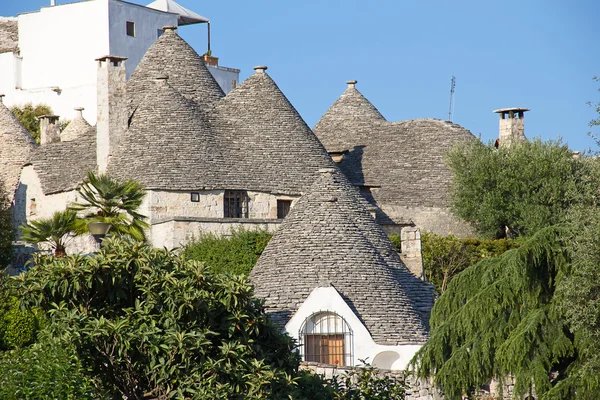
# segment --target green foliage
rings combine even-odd
[[[203,234],[200,238],[193,241],[186,246],[183,252],[186,258],[203,262],[215,273],[227,273],[247,276],[256,263],[272,236],[269,232],[258,230],[252,231],[240,229],[236,229],[231,232],[231,237],[226,237],[220,236],[210,233]]]
[[[23,309],[19,306],[19,302],[12,289],[11,281],[5,274],[0,274],[0,351],[22,347],[32,343],[35,339],[39,328],[40,322],[36,312],[29,309]]]
[[[496,150],[492,144],[485,145],[478,141],[457,144],[448,154],[447,163],[453,174],[452,207],[457,216],[473,224],[484,237],[493,238],[530,236],[542,228],[559,223],[564,219],[566,211],[575,201],[586,203],[595,196],[595,190],[598,186],[597,178],[590,173],[588,160],[581,158],[575,158],[566,145],[552,141],[544,142],[537,140],[514,143],[510,148],[500,148]]]
[[[486,259],[466,269],[452,280],[446,291],[434,305],[431,317],[431,337],[416,355],[413,365],[421,377],[435,376],[435,381],[450,399],[459,399],[463,393],[470,393],[494,377],[501,380],[509,374],[516,378],[515,390],[517,395],[523,395],[534,384],[536,393],[543,399],[554,398],[568,379],[576,379],[573,369],[578,362],[577,356],[585,350],[573,336],[561,311],[560,297],[554,294],[568,272],[569,260],[563,241],[564,230],[550,227],[538,232],[519,247],[508,251],[498,258]],[[551,371],[558,377],[551,381]]]
[[[379,375],[376,369],[364,360],[360,361],[364,364],[359,368],[350,370],[345,376],[335,375],[332,379],[327,381],[327,384],[333,388],[333,399],[340,400],[383,400],[404,399],[407,387],[403,379],[386,375]]]
[[[480,240],[472,238],[460,239],[453,235],[443,236],[426,232],[422,234],[422,248],[423,262],[426,279],[434,284],[438,293],[443,293],[446,289],[448,284],[454,276],[468,267],[484,259],[498,256],[510,249],[518,247],[518,242],[509,239],[487,240]]]
[[[75,203],[70,206],[71,210],[88,212],[85,217],[88,222],[104,222],[111,225],[111,234],[122,235],[129,235],[137,240],[145,240],[145,229],[149,228],[146,217],[138,212],[145,196],[145,190],[141,184],[133,180],[121,182],[107,175],[102,174],[98,175],[88,171],[87,181],[79,187],[79,195],[84,201],[80,203]]]
[[[54,337],[74,344],[80,359],[113,395],[122,395],[129,398],[158,397],[228,398],[235,399],[284,398],[295,385],[293,376],[299,363],[292,340],[271,325],[259,301],[253,298],[253,290],[244,278],[214,275],[198,262],[185,259],[165,250],[152,249],[146,244],[113,238],[106,240],[103,249],[93,257],[69,256],[61,259],[38,256],[34,267],[25,274],[13,278],[25,305],[38,306],[50,315],[49,330]]]
[[[0,354],[0,398],[7,400],[28,399],[63,399],[67,400],[96,399],[102,398],[97,384],[90,378],[78,359],[73,345],[50,338],[45,338],[40,342],[29,347],[11,351]]]
[[[40,128],[38,118],[43,115],[49,115],[53,114],[52,109],[48,106],[44,104],[39,104],[33,107],[32,103],[28,103],[21,107],[17,106],[11,107],[11,111],[20,123],[26,128],[38,144],[40,141]]]
[[[68,242],[74,235],[76,231],[81,230],[79,221],[75,211],[69,210],[56,212],[49,218],[45,218],[32,221],[20,227],[22,234],[21,239],[34,244],[45,243],[53,249],[56,257],[64,257],[66,254],[66,246]]]
[[[397,234],[393,234],[388,236],[390,240],[396,251],[396,252],[400,253],[402,252],[401,245],[401,236]]]

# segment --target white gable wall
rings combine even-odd
[[[366,360],[374,366],[382,369],[399,370],[405,369],[416,352],[420,349],[421,345],[408,344],[404,345],[380,345],[375,343],[367,329],[350,308],[334,287],[316,287],[302,304],[286,325],[285,329],[289,335],[299,341],[300,330],[305,320],[315,313],[322,312],[333,312],[345,319],[353,333],[353,366],[360,365],[362,360]]]
[[[108,12],[110,55],[128,57],[126,64],[126,72],[127,78],[129,78],[150,46],[154,43],[159,36],[159,30],[166,26],[177,26],[178,15],[167,13],[137,5],[116,0],[109,0]],[[126,30],[127,21],[133,22],[135,26],[135,37],[127,36]]]

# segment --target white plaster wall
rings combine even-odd
[[[15,55],[11,51],[6,53],[0,53],[0,94],[7,94],[4,92],[10,90],[14,91],[16,83],[15,80]],[[5,91],[2,91],[3,88]]]
[[[109,41],[110,55],[129,57],[126,63],[127,78],[129,78],[148,49],[158,37],[158,29],[162,30],[163,26],[177,26],[178,15],[164,12],[138,5],[114,0],[109,0],[108,13],[109,33],[110,37]],[[135,37],[126,36],[126,21],[134,22],[135,26]]]
[[[196,191],[200,196],[200,202],[191,202],[191,191],[180,192],[178,191],[164,191],[152,190],[147,193],[145,203],[141,210],[144,215],[149,216],[151,223],[175,217],[212,218],[224,218],[224,190],[204,191]],[[255,192],[249,192],[248,217],[260,219],[277,219],[277,200],[280,199],[292,200],[292,208],[298,197],[283,196],[279,196],[267,193]]]
[[[405,369],[416,352],[420,349],[421,345],[409,344],[392,346],[388,345],[379,345],[374,342],[370,334],[366,328],[345,302],[334,287],[317,287],[311,293],[286,325],[285,329],[294,339],[299,340],[299,332],[305,320],[315,313],[328,311],[333,312],[345,319],[353,333],[353,365],[360,365],[360,359],[365,359],[377,367],[386,369],[397,370]]]
[[[208,69],[224,92],[227,95],[232,89],[232,81],[235,80],[236,82],[236,86],[240,84],[239,77],[240,70],[236,69],[218,66],[206,65]]]
[[[22,78],[23,96],[18,101],[44,102],[51,106],[56,114],[72,119],[75,115],[73,108],[79,106],[86,107],[92,123],[95,121],[96,95],[95,91],[96,75],[96,64],[94,59],[109,53],[108,26],[108,0],[93,0],[48,7],[42,7],[40,11],[19,15],[19,44],[22,58]],[[57,87],[61,89],[60,93],[51,91],[49,87]]]

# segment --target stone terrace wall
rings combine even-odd
[[[408,388],[407,388],[405,400],[444,400],[445,398],[442,392],[434,386],[432,380],[423,380],[412,375],[408,375],[403,371],[378,370],[378,375],[391,377],[404,378]],[[493,381],[481,389],[478,393],[476,398],[480,400],[516,400],[517,398],[513,396],[514,382],[514,378],[508,377],[503,388],[503,396],[500,398],[499,391],[500,387],[497,381]],[[309,362],[303,362],[300,369],[306,369],[311,370],[315,373],[329,379],[336,375],[344,375],[350,371],[360,367],[340,367],[332,365]],[[527,397],[526,395],[525,400],[535,400],[535,396]]]

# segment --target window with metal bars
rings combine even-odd
[[[336,365],[341,366],[352,366],[353,333],[345,320],[340,316],[332,312],[318,312],[306,319],[299,332],[300,349],[302,357],[305,361]]]
[[[224,198],[224,218],[248,218],[248,196],[246,191],[225,191]]]

